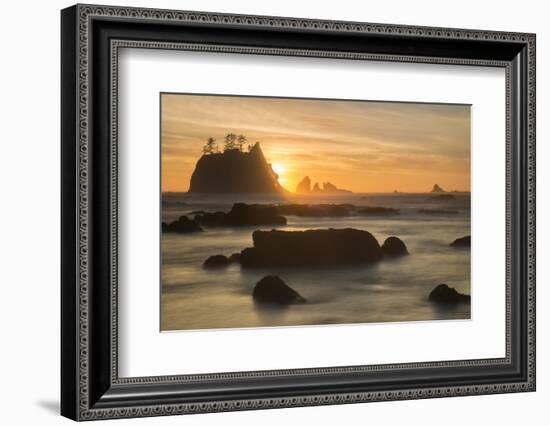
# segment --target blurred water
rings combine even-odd
[[[353,216],[342,218],[303,218],[287,215],[288,224],[280,229],[293,230],[352,227],[369,231],[382,243],[387,236],[395,235],[402,239],[408,247],[410,255],[396,260],[385,260],[372,266],[315,270],[273,268],[262,270],[242,270],[237,263],[221,270],[202,270],[202,263],[208,257],[215,254],[230,255],[252,245],[251,233],[257,229],[273,229],[273,227],[249,227],[234,229],[206,229],[203,233],[189,234],[162,234],[162,273],[161,330],[251,327],[455,319],[470,319],[470,305],[466,304],[450,307],[439,307],[426,300],[430,292],[438,283],[446,283],[461,292],[470,294],[470,251],[448,247],[454,239],[470,234],[470,194],[454,194],[456,200],[433,200],[426,194],[352,194],[344,196],[311,200],[294,198],[288,202],[321,203],[325,202],[401,208],[398,216]],[[261,307],[254,304],[251,295],[254,286],[264,275],[277,274],[290,286],[307,299],[307,303],[277,309]],[[168,194],[163,200],[163,220],[168,221],[197,210],[228,211],[235,200],[218,200],[191,199],[180,194]],[[459,210],[457,215],[430,215],[417,213],[420,208],[433,208]]]

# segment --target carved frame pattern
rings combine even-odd
[[[78,5],[77,80],[77,187],[77,271],[77,381],[78,405],[75,417],[80,420],[164,415],[348,403],[528,391],[535,390],[535,38],[533,34],[348,22],[164,10]],[[527,249],[527,381],[475,386],[456,386],[369,392],[337,393],[296,397],[261,398],[195,403],[170,403],[138,407],[94,408],[90,402],[89,375],[90,336],[89,331],[89,245],[90,201],[89,123],[88,119],[90,94],[89,73],[90,38],[89,30],[91,20],[98,17],[137,20],[142,22],[163,21],[203,23],[273,28],[297,28],[306,30],[393,35],[410,35],[416,37],[461,40],[504,41],[522,43],[527,46],[527,171],[527,219],[529,239]],[[511,70],[508,62],[450,58],[316,51],[310,50],[282,49],[126,40],[111,40],[111,156],[113,166],[111,170],[111,277],[112,293],[110,310],[112,355],[111,364],[111,380],[113,384],[141,384],[289,375],[324,374],[349,371],[365,371],[445,366],[502,364],[510,361],[510,324],[512,320],[509,309],[510,295],[510,214],[511,201],[510,194],[510,113]],[[386,61],[439,63],[504,67],[506,71],[507,135],[507,222],[506,358],[446,362],[343,367],[329,367],[320,369],[284,370],[209,375],[130,378],[119,378],[117,371],[117,216],[117,148],[117,86],[118,52],[119,48],[144,48],[189,50],[246,54],[290,55]]]

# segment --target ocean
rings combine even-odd
[[[161,244],[161,330],[186,330],[338,324],[398,322],[461,319],[470,319],[470,303],[444,306],[429,302],[428,295],[437,284],[445,283],[462,293],[470,294],[470,251],[448,246],[456,239],[470,234],[470,195],[466,193],[453,193],[454,199],[431,199],[432,194],[360,194],[354,193],[328,197],[302,198],[295,196],[284,203],[335,204],[349,203],[358,206],[380,206],[400,209],[400,215],[358,216],[315,218],[287,216],[288,225],[279,227],[205,228],[205,232],[186,234],[163,233]],[[210,255],[221,254],[228,256],[252,245],[252,231],[259,229],[269,230],[275,228],[288,231],[309,229],[352,228],[370,231],[381,244],[389,236],[397,236],[405,243],[410,255],[365,266],[316,269],[293,268],[243,269],[236,263],[225,269],[203,270],[202,264]],[[269,199],[219,199],[192,197],[179,193],[163,194],[162,221],[169,222],[195,211],[229,211],[234,201],[274,203]],[[271,308],[255,304],[251,295],[255,284],[265,275],[278,275],[285,283],[303,296],[308,302],[280,308]],[[419,209],[436,209],[455,210],[456,214],[422,214]]]

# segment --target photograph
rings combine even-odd
[[[160,93],[161,148],[161,331],[372,323],[470,319],[470,105],[191,94]]]
[[[376,6],[319,11],[309,5],[294,10],[212,5],[202,10],[163,9],[163,4],[125,6],[86,4],[64,5],[54,24],[43,9],[34,25],[45,38],[54,37],[55,53],[41,42],[35,55],[18,55],[35,63],[58,57],[47,80],[28,85],[33,96],[21,97],[22,80],[13,79],[15,113],[12,140],[38,142],[9,144],[21,148],[21,155],[7,155],[14,184],[6,186],[29,202],[28,208],[15,201],[13,219],[4,221],[14,233],[13,251],[23,253],[7,289],[28,288],[17,283],[36,270],[39,295],[30,299],[32,316],[22,314],[17,295],[9,296],[9,318],[29,319],[27,328],[12,327],[18,342],[30,341],[16,355],[35,352],[43,340],[57,345],[39,366],[45,373],[32,383],[36,411],[16,402],[13,417],[46,410],[76,421],[163,417],[209,413],[206,419],[232,415],[241,426],[245,415],[259,423],[279,422],[273,409],[303,407],[296,413],[334,412],[327,425],[368,403],[369,413],[391,424],[415,419],[413,411],[430,406],[436,420],[457,412],[469,414],[456,422],[471,423],[480,411],[497,413],[502,423],[517,424],[543,406],[537,355],[537,305],[536,277],[545,249],[537,255],[537,205],[546,180],[537,181],[537,119],[537,66],[544,62],[537,51],[550,34],[541,12],[528,5],[497,14],[494,7],[472,15],[470,8],[456,8],[451,18],[436,7],[415,7],[408,18],[406,1],[401,8]],[[57,225],[39,228],[55,234],[34,240],[47,243],[31,269],[27,241],[16,224],[36,223],[36,204],[55,205],[50,217]],[[60,108],[38,108],[29,127],[28,99],[51,104],[59,90]],[[49,267],[58,274],[61,291],[51,291],[46,273]],[[28,385],[17,373],[5,389]],[[57,307],[61,312],[48,322],[45,310]],[[53,326],[57,337],[38,329]],[[60,147],[49,147],[59,133]],[[27,161],[36,150],[36,165]]]

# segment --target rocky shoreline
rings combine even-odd
[[[232,265],[238,265],[244,269],[267,269],[272,274],[281,268],[329,268],[368,265],[409,255],[405,242],[396,236],[388,236],[381,245],[369,231],[354,228],[330,229],[310,229],[302,231],[292,231],[277,229],[252,231],[252,247],[246,247],[232,255],[214,254],[203,261],[202,268],[208,270],[222,270]],[[351,204],[257,204],[235,203],[228,212],[216,212],[194,211],[192,219],[185,215],[170,223],[162,223],[162,232],[183,234],[204,232],[205,228],[271,226],[278,227],[287,225],[287,216],[319,218],[328,217],[346,217],[352,215],[399,215],[399,209],[377,206],[358,206]],[[255,303],[282,306],[307,303],[307,299],[285,283],[283,279],[277,275],[266,275],[255,284],[251,295]],[[446,284],[439,284],[426,296],[430,302],[439,305],[452,305],[470,302],[470,296],[459,292]],[[470,235],[456,239],[447,245],[451,248],[470,248]],[[417,210],[426,214],[454,215],[459,211],[440,209],[426,209]]]

